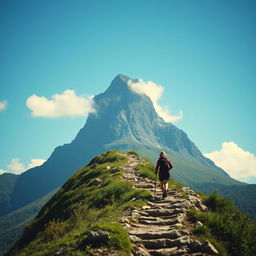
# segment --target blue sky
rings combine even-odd
[[[1,70],[0,83],[0,121],[1,125],[0,170],[11,171],[11,164],[23,163],[23,169],[27,168],[32,159],[47,159],[55,147],[71,141],[85,122],[87,116],[51,118],[33,117],[30,110],[26,105],[26,100],[34,94],[49,99],[56,94],[62,94],[66,90],[73,90],[78,97],[85,97],[103,92],[117,74],[122,73],[131,77],[153,82],[164,87],[164,91],[158,103],[162,106],[168,106],[172,115],[178,115],[179,111],[183,111],[183,118],[174,124],[185,131],[203,153],[218,151],[221,156],[215,154],[216,160],[223,158],[223,148],[240,155],[240,149],[248,153],[242,161],[251,162],[250,172],[254,173],[248,182],[256,182],[256,174],[254,158],[256,153],[255,138],[256,124],[255,120],[256,70],[255,61],[256,57],[255,14],[256,3],[252,0],[231,1],[227,0],[160,0],[72,1],[59,0],[1,1],[0,16],[0,66]],[[232,142],[229,147],[224,147],[224,142]]]

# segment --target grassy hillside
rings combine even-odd
[[[254,184],[250,184],[243,186],[227,186],[219,184],[220,185],[216,184],[213,188],[212,184],[211,184],[205,183],[207,184],[201,184],[201,188],[197,189],[203,191],[206,193],[211,193],[212,191],[216,191],[220,194],[228,198],[243,212],[247,214],[252,218],[256,220],[256,185]]]
[[[55,190],[42,198],[22,208],[4,216],[0,217],[0,255],[1,255],[13,246],[16,241],[20,238],[24,230],[24,224],[29,222],[30,221],[34,218],[41,208],[51,197],[56,191],[57,190]]]
[[[121,167],[129,160],[125,155],[117,151],[110,151],[95,158],[85,167],[74,174],[44,206],[34,220],[25,226],[25,231],[20,239],[7,255],[14,256],[22,256],[31,255],[35,256],[60,255],[82,256],[87,255],[102,255],[102,251],[98,251],[98,248],[103,248],[112,254],[116,252],[120,255],[130,255],[131,246],[128,234],[119,224],[120,217],[129,209],[139,208],[145,204],[150,195],[148,191],[133,188],[131,184],[122,178],[124,171]],[[203,241],[210,240],[217,246],[221,256],[236,255],[242,256],[255,255],[256,233],[256,225],[227,200],[214,193],[209,196],[204,196],[204,201],[210,210],[207,214],[191,210],[190,215],[191,221],[201,221],[204,226],[198,225],[193,231],[196,236]],[[136,166],[142,176],[154,178],[154,165],[149,160],[145,160]],[[96,241],[92,238],[91,233],[98,232],[108,232],[109,236],[104,235],[101,239]],[[181,189],[181,185],[171,179],[170,184],[173,188]]]
[[[16,256],[35,255],[39,256],[48,255],[54,255],[61,251],[67,255],[94,255],[95,248],[99,246],[105,246],[124,255],[129,255],[131,249],[128,235],[117,222],[123,211],[129,208],[143,205],[146,200],[149,196],[149,191],[134,189],[130,183],[121,179],[123,171],[120,166],[124,164],[128,161],[127,157],[115,151],[110,151],[102,155],[96,157],[84,168],[74,174],[53,197],[41,210],[37,216],[30,224],[26,225],[25,231],[22,237],[8,255]],[[90,239],[88,231],[99,230],[108,231],[110,235],[109,240],[102,240],[102,243],[97,245]]]
[[[162,149],[151,147],[146,147],[145,145],[137,144],[133,142],[129,141],[122,141],[119,143],[126,143],[124,144],[109,144],[106,148],[115,146],[116,148],[126,152],[130,151],[132,149],[138,152],[141,156],[151,160],[154,163],[156,163],[159,156],[160,150],[165,150],[167,153],[174,166],[172,173],[173,177],[178,181],[187,186],[196,187],[204,183],[220,184],[230,186],[236,185],[239,186],[247,185],[232,178],[225,173],[217,169],[219,168],[214,169],[214,167],[209,165],[207,166],[202,164],[201,162],[185,153],[184,154],[171,152],[169,148],[162,148]]]
[[[208,194],[215,191],[228,198],[244,213],[248,214],[252,218],[256,219],[256,185],[250,185],[241,182],[234,179],[229,176],[217,171],[214,169],[204,166],[198,162],[193,159],[189,159],[187,155],[186,158],[182,158],[180,155],[166,151],[169,157],[173,163],[174,167],[171,172],[171,176],[177,181],[181,183],[185,186],[189,186],[194,190],[202,192]],[[127,152],[131,149],[138,151],[143,157],[151,160],[154,163],[156,163],[158,156],[159,152],[159,148],[147,148],[140,145],[135,145],[132,147],[127,143],[127,149],[119,145],[121,149]]]
[[[209,212],[205,214],[205,213],[196,212],[195,210],[190,210],[190,220],[196,223],[196,222],[200,221],[201,224],[196,226],[192,231],[200,240],[208,240],[213,241],[218,244],[218,248],[221,256],[230,256],[228,255],[237,256],[256,256],[256,222],[252,221],[245,215],[240,212],[237,207],[232,204],[228,199],[222,197],[215,192],[214,192],[209,195],[204,197],[204,203],[208,206]]]
[[[195,227],[192,229],[192,233],[202,242],[207,241],[211,241],[218,250],[220,256],[256,256],[256,222],[252,220],[246,215],[240,212],[240,210],[228,199],[221,196],[216,192],[207,195],[200,193],[204,203],[208,208],[209,212],[199,212],[192,208],[190,210],[188,216],[189,220],[195,223]],[[145,163],[137,165],[136,167],[142,175],[148,178],[154,179],[154,165],[149,161]],[[175,180],[171,179],[168,184],[173,188],[180,189],[183,187],[178,183]]]

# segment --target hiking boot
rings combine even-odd
[[[167,193],[168,192],[164,191],[162,197],[163,199],[167,197]]]

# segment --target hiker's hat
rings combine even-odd
[[[163,155],[167,156],[165,152],[166,151],[161,151],[160,156]]]

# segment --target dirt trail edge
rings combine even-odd
[[[188,209],[193,208],[202,211],[207,211],[207,207],[202,203],[199,195],[186,186],[180,192],[170,188],[166,200],[157,199],[153,197],[154,191],[154,181],[144,177],[141,177],[139,172],[135,168],[136,165],[143,162],[143,160],[137,156],[128,154],[129,162],[123,166],[125,170],[124,178],[133,184],[136,188],[149,190],[152,195],[152,199],[149,200],[145,206],[138,210],[132,210],[125,216],[121,220],[123,227],[128,231],[133,248],[132,255],[135,256],[151,256],[149,255],[162,256],[191,255],[195,256],[218,255],[218,251],[214,247],[209,241],[203,243],[195,239],[191,232],[191,228],[196,224],[189,223],[187,219],[187,213]],[[161,192],[159,188],[157,188],[156,196],[160,198],[161,196]],[[196,225],[203,225],[199,223]]]

